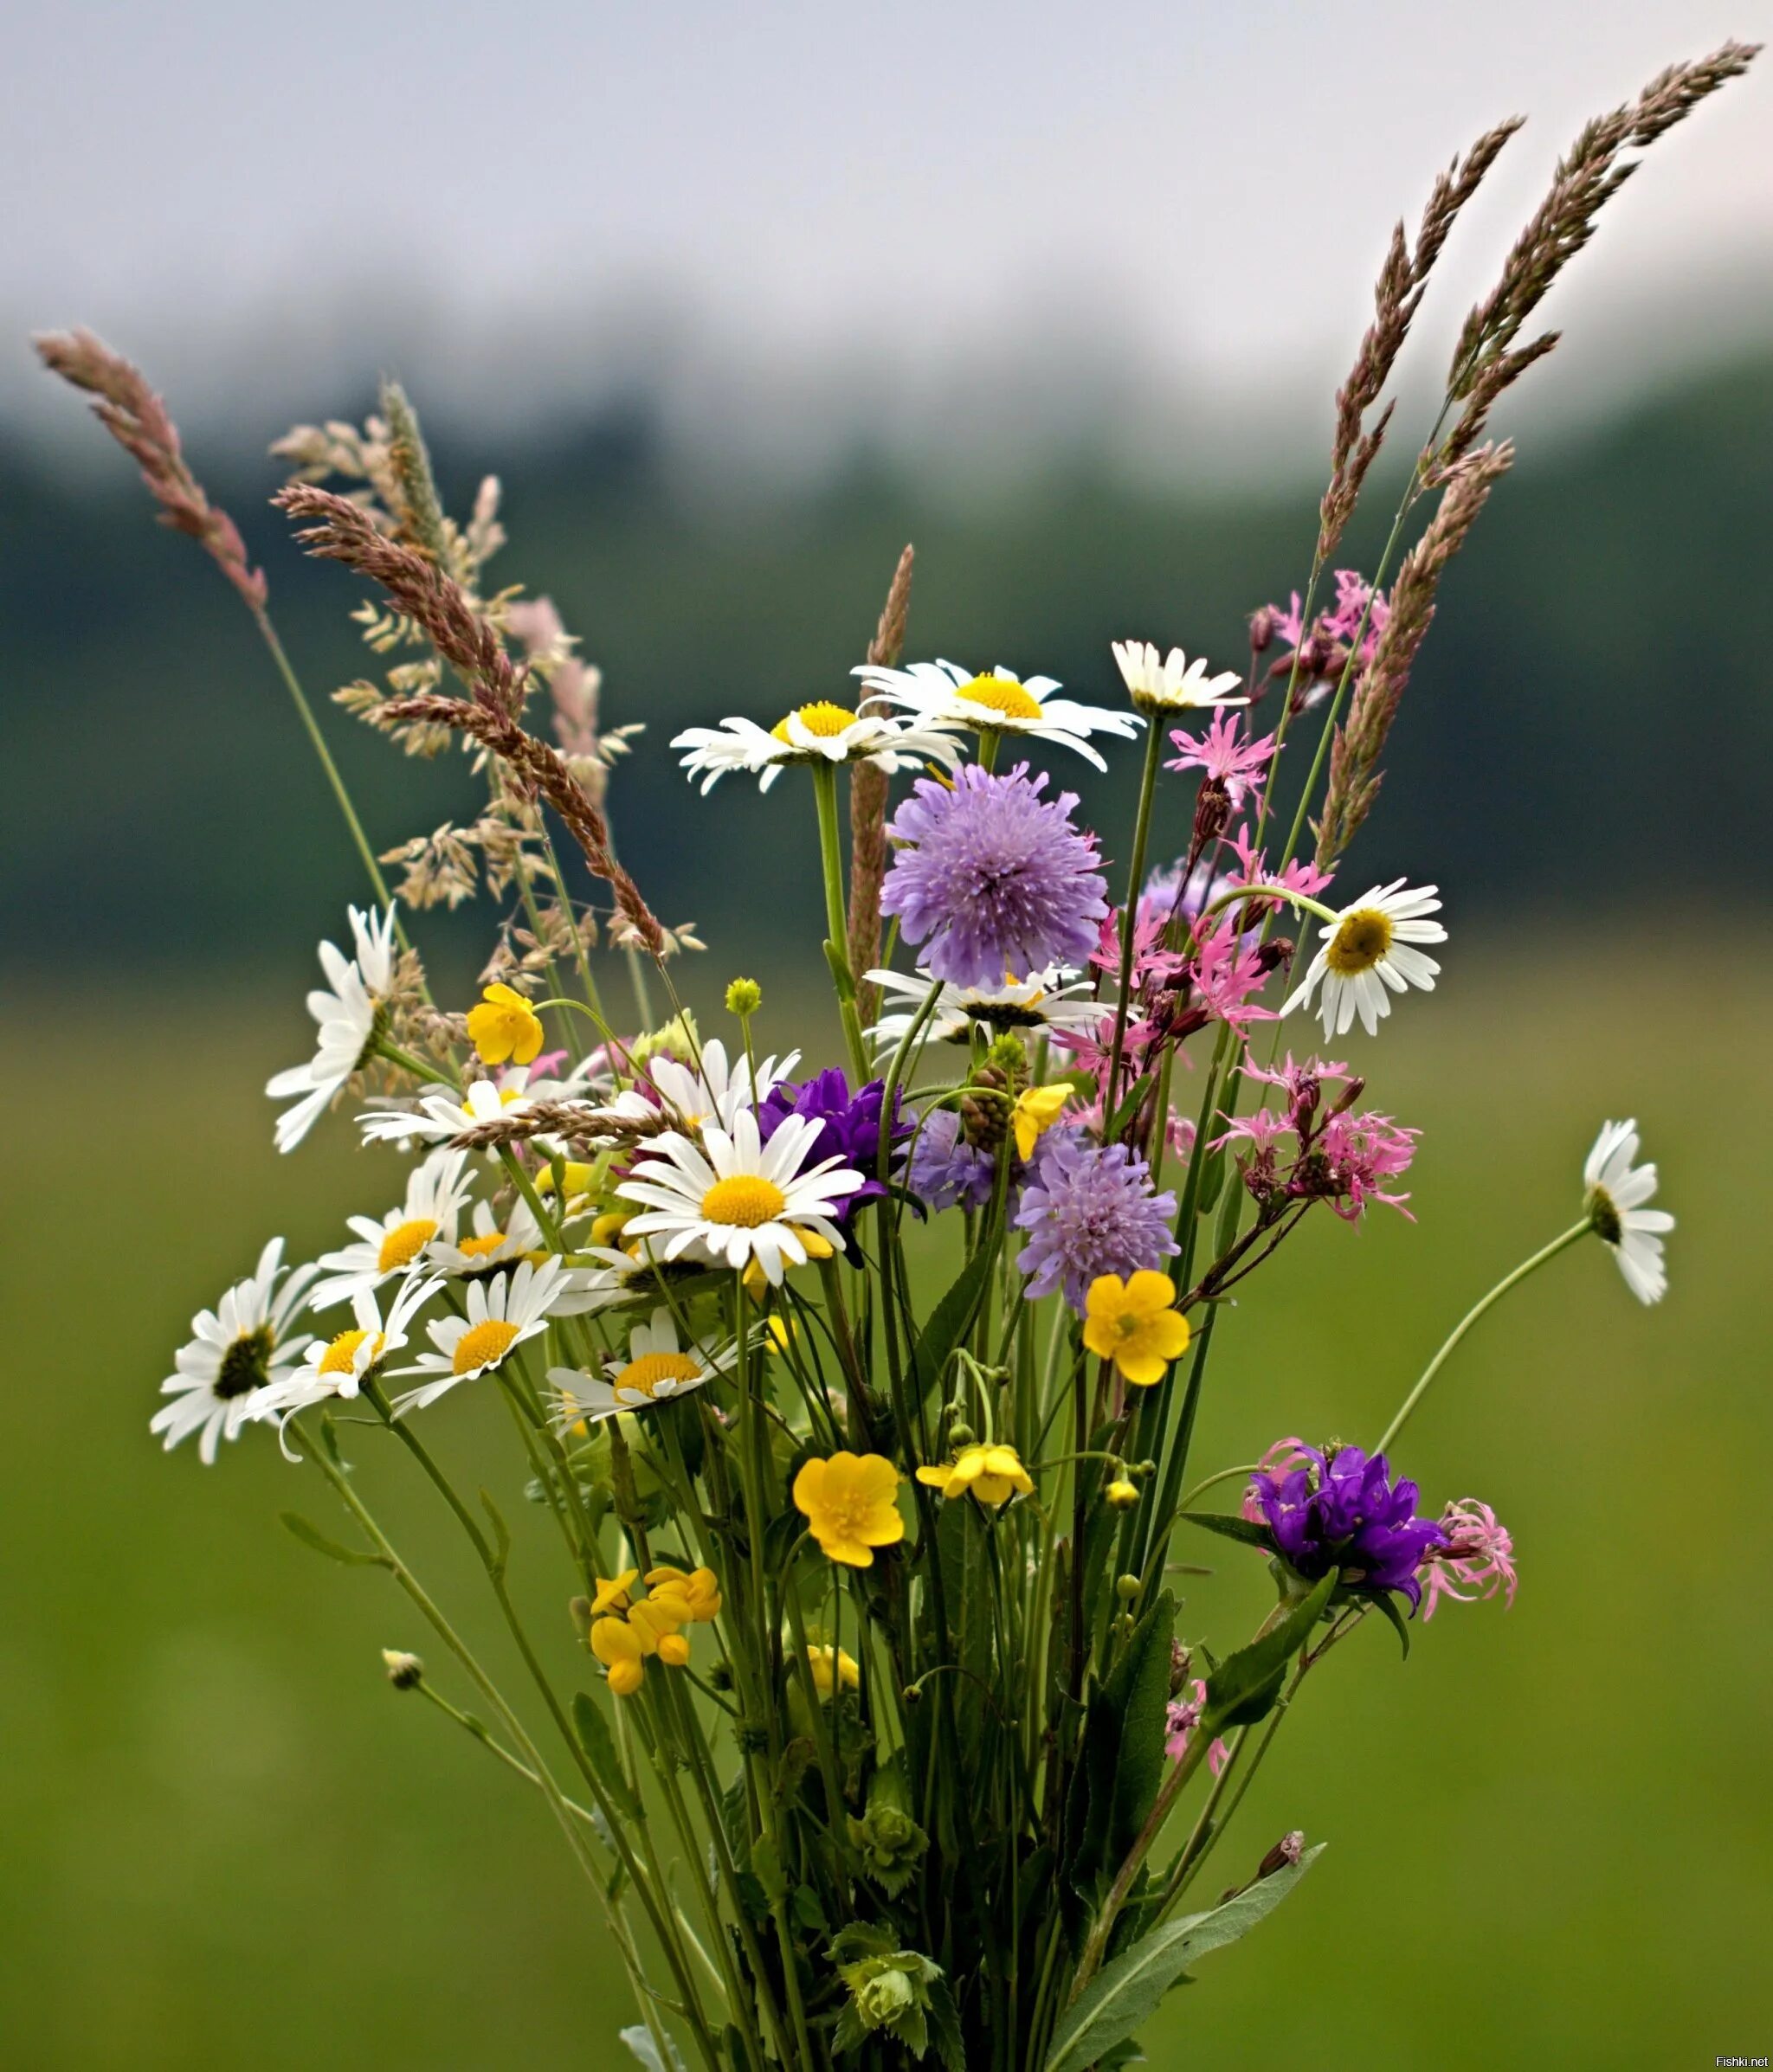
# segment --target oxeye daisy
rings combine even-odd
[[[1643,1207],[1655,1194],[1658,1181],[1655,1163],[1634,1166],[1640,1141],[1634,1119],[1605,1123],[1584,1163],[1585,1207],[1595,1231],[1612,1249],[1626,1284],[1641,1302],[1647,1305],[1660,1300],[1667,1290],[1662,1238],[1675,1226],[1670,1213]]]
[[[951,661],[940,660],[898,668],[864,664],[851,672],[866,684],[873,695],[908,711],[925,724],[963,726],[982,735],[1027,737],[1070,748],[1101,769],[1107,766],[1088,739],[1093,733],[1133,738],[1142,723],[1134,715],[1081,704],[1052,695],[1061,688],[1055,679],[1041,676],[1023,680],[1003,667],[976,674]]]
[[[1006,971],[1025,971],[1060,962],[1081,963],[1097,945],[1096,922],[1108,912],[1094,835],[1080,832],[1070,817],[1076,795],[1042,798],[1047,776],[1029,778],[1025,763],[1003,776],[973,766],[961,769],[952,787],[924,779],[901,805],[886,831],[896,846],[880,893],[881,911],[897,917],[906,942],[925,946],[921,959],[933,976],[964,988],[994,984]]]
[[[1001,983],[972,988],[945,982],[932,1013],[925,1020],[922,1041],[965,1042],[977,1024],[984,1023],[996,1031],[1045,1029],[1058,1034],[1093,1033],[1103,1012],[1090,982],[1073,968],[1054,965],[1018,981],[1007,974]],[[867,1032],[880,1054],[891,1053],[918,1019],[935,975],[921,967],[913,976],[883,968],[868,971],[867,980],[880,989],[883,1003],[894,1002]]]
[[[403,1203],[380,1218],[352,1217],[346,1223],[358,1242],[320,1257],[317,1270],[326,1277],[314,1285],[310,1306],[317,1311],[354,1299],[359,1293],[380,1288],[387,1280],[416,1268],[433,1244],[452,1245],[468,1191],[461,1178],[467,1154],[443,1151],[429,1158],[410,1174]]]
[[[308,1342],[302,1363],[264,1392],[263,1412],[284,1419],[324,1400],[358,1398],[366,1376],[407,1344],[406,1326],[420,1309],[435,1296],[442,1284],[436,1279],[416,1274],[409,1277],[395,1291],[384,1318],[377,1292],[361,1288],[353,1297],[354,1327]]]
[[[717,1038],[701,1046],[700,1069],[693,1069],[665,1054],[654,1056],[645,1067],[648,1080],[683,1128],[693,1131],[711,1122],[730,1129],[739,1110],[758,1107],[792,1071],[801,1057],[797,1050],[779,1059],[770,1055],[758,1064],[754,1078],[750,1060],[741,1053],[730,1063],[723,1043]]]
[[[1416,945],[1446,941],[1446,928],[1428,917],[1441,909],[1435,885],[1410,890],[1402,878],[1371,890],[1324,924],[1320,943],[1301,983],[1283,1005],[1283,1015],[1306,1003],[1321,983],[1320,1013],[1327,1039],[1347,1033],[1357,1015],[1369,1035],[1376,1034],[1378,1021],[1390,1013],[1389,992],[1402,993],[1410,986],[1432,991],[1441,966]]]
[[[1190,663],[1179,646],[1171,647],[1164,656],[1151,642],[1128,640],[1111,643],[1114,658],[1134,706],[1147,716],[1163,715],[1215,707],[1248,705],[1248,696],[1227,696],[1244,681],[1237,671],[1210,673],[1205,658],[1198,656]]]
[[[818,1120],[796,1115],[784,1119],[764,1144],[753,1111],[741,1108],[730,1131],[706,1124],[700,1146],[674,1131],[656,1139],[616,1194],[642,1205],[645,1213],[629,1219],[625,1235],[659,1239],[661,1257],[670,1262],[692,1251],[740,1271],[755,1262],[770,1284],[780,1284],[788,1264],[803,1264],[810,1255],[809,1236],[835,1249],[843,1245],[836,1219],[845,1199],[862,1186],[865,1175],[829,1157],[802,1168],[822,1132]]]
[[[525,1202],[518,1199],[501,1219],[487,1201],[474,1205],[469,1233],[455,1239],[438,1239],[431,1247],[427,1264],[434,1270],[457,1280],[485,1274],[528,1258],[535,1264],[535,1256],[545,1250],[545,1239],[532,1212]]]
[[[422,1095],[415,1109],[368,1110],[357,1118],[364,1141],[409,1144],[416,1141],[443,1142],[505,1115],[523,1110],[531,1102],[527,1069],[517,1067],[497,1081],[485,1078],[471,1081],[459,1097],[448,1091]]]
[[[308,994],[306,1006],[318,1030],[314,1055],[307,1062],[274,1075],[265,1089],[270,1098],[293,1102],[277,1119],[274,1136],[279,1151],[287,1153],[299,1146],[320,1115],[370,1055],[385,1025],[386,1004],[393,991],[395,955],[392,909],[382,916],[348,910],[357,956],[349,960],[330,942],[320,943],[318,955],[328,985]]]
[[[704,1340],[681,1343],[669,1307],[661,1305],[630,1331],[626,1358],[609,1361],[603,1375],[568,1367],[550,1368],[547,1380],[559,1392],[558,1417],[564,1424],[600,1420],[626,1411],[640,1410],[698,1387],[731,1367],[738,1353],[735,1342],[719,1347]]]
[[[296,1268],[283,1281],[281,1237],[266,1245],[254,1273],[229,1288],[214,1309],[205,1309],[192,1319],[192,1338],[175,1355],[175,1372],[163,1382],[161,1393],[174,1398],[151,1419],[150,1430],[162,1434],[168,1451],[195,1432],[199,1434],[199,1454],[204,1464],[213,1464],[221,1438],[235,1439],[245,1424],[266,1416],[266,1391],[286,1380],[309,1342],[308,1335],[287,1335],[287,1329],[318,1270],[312,1264]]]
[[[890,773],[935,761],[951,768],[961,755],[951,728],[899,721],[884,713],[855,711],[820,699],[795,708],[769,730],[745,717],[726,717],[719,728],[689,728],[673,738],[672,747],[687,750],[681,765],[693,777],[701,775],[703,795],[729,770],[759,775],[759,791],[768,791],[783,768],[794,763],[844,763],[864,761]]]
[[[458,1384],[494,1370],[520,1345],[545,1329],[552,1315],[569,1313],[573,1307],[571,1282],[558,1259],[550,1256],[539,1267],[524,1261],[512,1273],[468,1284],[466,1315],[440,1319],[426,1327],[435,1351],[419,1355],[416,1364],[396,1371],[403,1374],[428,1374],[435,1377],[397,1400],[400,1412],[427,1406]]]

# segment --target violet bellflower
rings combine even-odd
[[[815,1120],[821,1125],[806,1154],[807,1163],[838,1156],[843,1164],[869,1175],[845,1204],[838,1222],[846,1228],[858,1205],[883,1196],[886,1191],[875,1175],[885,1083],[874,1079],[852,1093],[844,1071],[835,1066],[821,1071],[799,1085],[779,1081],[757,1110],[760,1140],[765,1142],[791,1114]],[[911,1132],[912,1122],[903,1115],[897,1093],[890,1142],[896,1152]]]
[[[1080,965],[1097,943],[1096,923],[1107,910],[1094,835],[1080,833],[1070,818],[1076,795],[1042,799],[1047,776],[1030,779],[1025,763],[1003,776],[970,765],[957,771],[953,788],[923,779],[900,806],[888,830],[897,846],[880,894],[882,912],[898,917],[906,943],[923,945],[922,962],[932,975],[961,987],[994,987],[1054,964]]]
[[[1301,1448],[1302,1464],[1283,1475],[1258,1473],[1249,1490],[1280,1556],[1299,1575],[1312,1582],[1338,1569],[1344,1586],[1360,1593],[1396,1592],[1415,1608],[1422,1593],[1417,1573],[1432,1553],[1446,1545],[1448,1537],[1441,1522],[1416,1515],[1418,1485],[1404,1478],[1393,1484],[1386,1458],[1351,1445],[1331,1449]]]

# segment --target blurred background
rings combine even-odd
[[[918,550],[909,651],[1058,676],[1085,698],[1116,696],[1108,643],[1160,641],[1240,667],[1254,607],[1303,586],[1329,437],[1391,220],[1415,218],[1435,170],[1505,114],[1532,118],[1462,222],[1417,328],[1397,447],[1413,452],[1465,307],[1486,287],[1580,120],[1728,35],[1755,35],[1761,4],[1629,0],[1609,9],[898,3],[666,10],[314,1],[299,11],[95,1],[20,15],[0,83],[0,612],[8,800],[0,821],[10,1185],[0,1194],[0,2061],[58,2071],[603,2064],[615,1973],[555,1837],[484,1756],[381,1683],[377,1649],[414,1643],[382,1579],[329,1568],[281,1534],[275,1512],[326,1511],[268,1445],[162,1461],[144,1429],[193,1311],[285,1231],[295,1257],[333,1242],[384,1185],[341,1128],[278,1161],[263,1078],[301,1052],[313,943],[362,891],[334,809],[249,621],[190,543],[158,531],[126,459],[35,367],[29,331],[85,322],[144,363],[271,581],[272,609],[299,671],[322,699],[369,667],[350,579],[293,555],[268,499],[291,422],[358,416],[399,376],[458,512],[496,472],[512,540],[499,577],[552,596],[604,676],[604,718],[645,730],[610,802],[626,858],[667,923],[694,919],[699,998],[741,968],[782,1004],[770,1037],[809,999],[819,891],[809,813],[792,785],[697,798],[676,772],[669,737],[726,715],[843,694],[901,546]],[[1382,1635],[1310,1696],[1251,1797],[1244,1843],[1257,1851],[1287,1826],[1334,1845],[1297,1901],[1170,2004],[1157,2063],[1663,2070],[1770,2048],[1768,1528],[1753,1477],[1771,1445],[1755,1103],[1766,1054],[1772,662],[1763,620],[1773,550],[1773,125],[1765,77],[1740,81],[1655,149],[1545,309],[1567,332],[1504,409],[1521,455],[1443,590],[1396,734],[1381,807],[1349,867],[1363,883],[1403,871],[1445,886],[1453,942],[1442,991],[1360,1046],[1376,1097],[1424,1131],[1413,1226],[1313,1231],[1242,1314],[1202,1419],[1202,1459],[1245,1459],[1280,1432],[1377,1425],[1457,1313],[1573,1212],[1583,1150],[1603,1116],[1637,1113],[1680,1219],[1667,1303],[1641,1314],[1601,1257],[1580,1252],[1486,1326],[1414,1428],[1409,1464],[1434,1500],[1487,1496],[1515,1530],[1524,1587],[1517,1607],[1447,1608],[1400,1667]],[[472,808],[458,760],[416,765],[327,708],[325,723],[374,835],[387,845]],[[454,1555],[413,1490],[366,1458],[416,1560],[473,1602]],[[442,1441],[467,1472],[508,1483],[499,1429],[452,1404]],[[1112,853],[1131,772],[1057,770]],[[1241,1615],[1245,1577],[1213,1577],[1190,1610],[1201,1629]],[[1370,568],[1391,508],[1381,480],[1340,557]],[[484,910],[435,930],[443,968],[465,982]],[[522,1543],[545,1624],[556,1616],[540,1539]]]

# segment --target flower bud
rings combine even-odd
[[[1120,1510],[1131,1509],[1138,1505],[1140,1500],[1140,1492],[1133,1483],[1121,1476],[1110,1483],[1105,1491],[1106,1499],[1112,1508]]]
[[[725,1003],[727,1012],[744,1022],[759,1011],[762,1001],[761,988],[755,981],[746,978],[736,978],[726,987]]]
[[[1131,1573],[1125,1573],[1118,1578],[1115,1586],[1116,1596],[1124,1603],[1130,1605],[1138,1598],[1143,1586],[1140,1578]]]
[[[421,1657],[413,1653],[384,1649],[382,1655],[389,1681],[397,1690],[406,1690],[417,1687],[423,1679],[424,1666]]]
[[[1261,1861],[1257,1872],[1258,1879],[1267,1878],[1287,1866],[1298,1863],[1303,1853],[1304,1839],[1303,1831],[1293,1831],[1272,1847]]]

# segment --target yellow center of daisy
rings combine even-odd
[[[340,1333],[332,1340],[319,1363],[319,1373],[323,1375],[352,1373],[356,1354],[369,1334],[362,1329],[351,1329]],[[383,1335],[377,1333],[373,1352],[379,1355],[384,1342]]]
[[[777,724],[771,730],[772,737],[786,744],[790,743],[789,720],[796,717],[810,734],[822,738],[832,738],[840,735],[858,718],[857,713],[829,701],[822,700],[804,705]]]
[[[496,1231],[484,1235],[471,1236],[462,1239],[458,1249],[467,1257],[476,1259],[487,1257],[498,1251],[506,1241],[506,1233]]]
[[[680,1352],[656,1352],[647,1354],[628,1363],[615,1378],[613,1386],[619,1391],[631,1391],[651,1398],[662,1382],[687,1384],[700,1379],[700,1369],[693,1357]]]
[[[993,674],[977,675],[958,687],[957,695],[974,704],[982,705],[1008,718],[1021,720],[1040,719],[1041,713],[1041,705],[1020,684]]]
[[[452,1371],[457,1377],[481,1366],[493,1364],[501,1358],[519,1335],[519,1326],[505,1319],[487,1319],[465,1331],[457,1342],[452,1358]]]
[[[1393,923],[1387,914],[1376,908],[1361,908],[1344,916],[1325,954],[1327,969],[1342,977],[1352,976],[1370,969],[1385,956],[1393,943]]]
[[[387,1232],[383,1239],[377,1256],[378,1271],[389,1272],[408,1265],[436,1234],[440,1226],[435,1220],[426,1219],[409,1219],[403,1221]]]
[[[773,1182],[760,1175],[738,1174],[718,1181],[703,1194],[700,1213],[711,1223],[756,1228],[779,1216],[787,1206],[785,1194]]]

